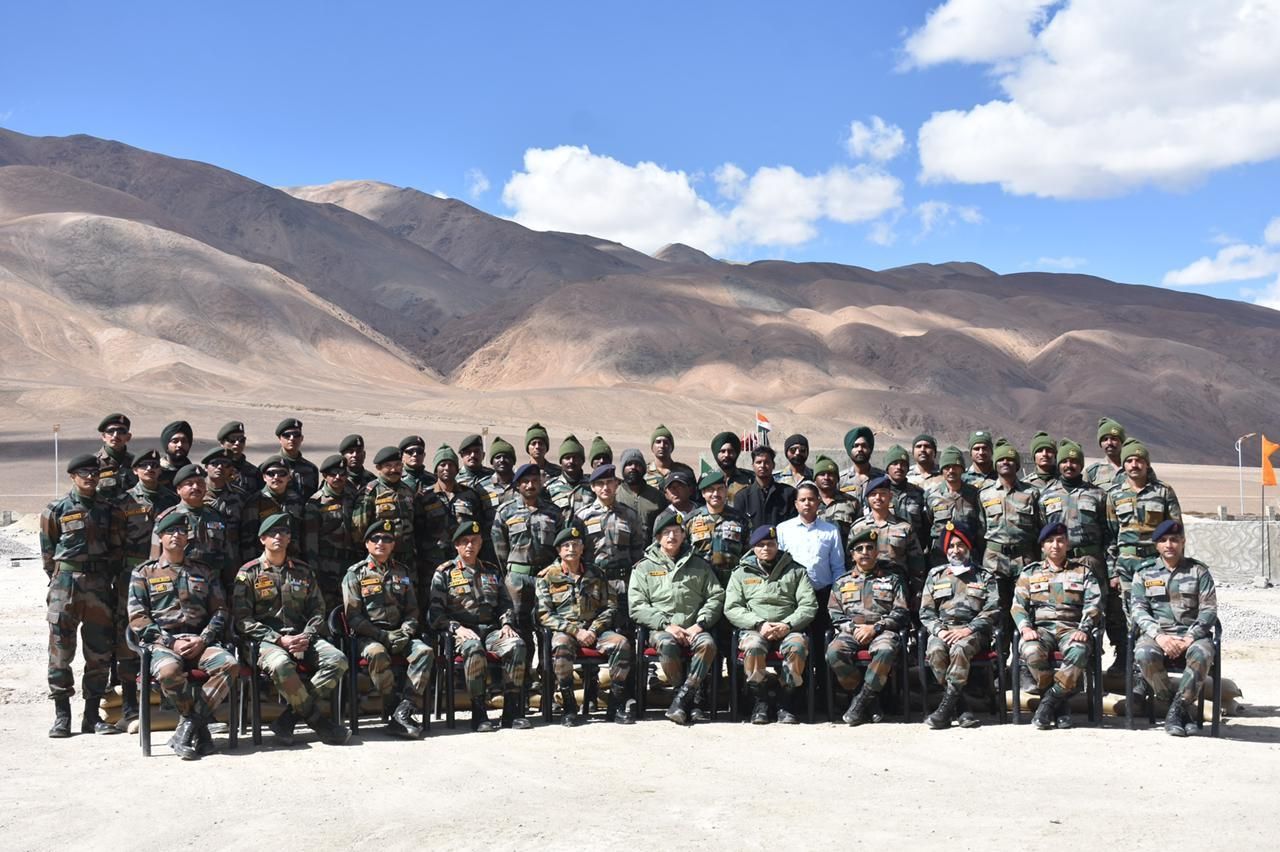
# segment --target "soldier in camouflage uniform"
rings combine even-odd
[[[1042,491],[1057,480],[1058,475],[1057,454],[1057,445],[1047,432],[1037,431],[1030,442],[1030,451],[1034,466],[1033,470],[1024,480]]]
[[[1214,656],[1213,633],[1217,618],[1216,589],[1207,565],[1184,555],[1185,539],[1181,521],[1166,520],[1151,535],[1159,556],[1143,563],[1134,575],[1131,602],[1132,620],[1139,637],[1135,646],[1135,657],[1143,679],[1155,696],[1170,703],[1164,726],[1166,733],[1175,736],[1187,736],[1199,730],[1191,712],[1205,683]],[[1166,674],[1166,659],[1184,659],[1185,668],[1175,691]]]
[[[537,619],[541,626],[552,631],[550,646],[554,671],[563,706],[563,724],[571,728],[580,722],[573,686],[573,665],[580,648],[593,648],[609,658],[610,690],[606,719],[621,724],[634,723],[633,700],[629,700],[628,682],[634,655],[631,644],[624,635],[614,630],[618,614],[618,596],[602,571],[584,560],[585,543],[580,525],[573,524],[560,531],[554,542],[560,559],[539,573],[537,580]]]
[[[737,466],[737,462],[742,450],[742,440],[733,433],[725,431],[718,434],[712,439],[711,449],[718,468],[723,475],[726,489],[726,502],[731,504],[738,492],[751,485],[754,480],[752,473]]]
[[[1012,602],[1014,585],[1018,576],[1025,566],[1038,561],[1038,534],[1045,521],[1037,489],[1018,478],[1020,458],[1015,446],[1000,438],[993,454],[997,478],[980,487],[979,498],[982,509],[982,530],[985,543],[982,565],[996,577],[1002,626],[1009,627],[1008,613]]]
[[[320,488],[320,475],[317,466],[302,455],[301,450],[304,440],[301,421],[295,418],[286,418],[277,425],[275,432],[280,448],[279,457],[290,470],[291,486],[304,502]]]
[[[1069,699],[1078,689],[1086,670],[1092,639],[1090,635],[1101,619],[1100,590],[1096,578],[1082,562],[1068,558],[1069,538],[1064,523],[1047,524],[1038,535],[1044,560],[1025,567],[1017,580],[1011,614],[1021,639],[1019,650],[1022,664],[1029,668],[1043,696],[1032,722],[1040,730],[1071,727]],[[1056,650],[1062,653],[1062,663],[1055,674],[1051,657]]]
[[[921,433],[915,437],[912,443],[912,451],[915,462],[907,475],[908,481],[926,491],[939,484],[941,479],[937,464],[938,449],[936,440],[933,436],[926,433]]]
[[[70,698],[75,693],[72,669],[77,643],[77,629],[83,641],[84,670],[82,684],[86,704],[80,732],[106,734],[120,732],[100,718],[99,706],[108,684],[113,640],[113,585],[123,561],[125,522],[120,506],[96,497],[100,461],[92,454],[84,454],[73,457],[66,467],[72,486],[67,495],[50,503],[40,516],[40,545],[44,570],[50,581],[47,598],[47,619],[49,627],[48,674],[50,697],[55,702],[55,721],[48,734],[54,738],[69,737],[71,719]]]
[[[617,501],[633,510],[638,515],[640,527],[636,532],[639,541],[638,545],[641,552],[651,543],[653,523],[670,502],[665,492],[666,480],[657,487],[650,485],[646,479],[646,461],[639,449],[629,448],[621,453],[619,469],[622,483],[617,492]],[[683,496],[686,501],[693,488],[692,474],[685,473],[689,492]],[[693,511],[691,504],[687,511]]]
[[[711,567],[703,558],[686,546],[686,534],[679,514],[658,521],[654,532],[655,542],[646,549],[644,557],[633,569],[628,589],[628,610],[632,621],[650,630],[648,644],[656,650],[668,681],[676,691],[665,716],[679,725],[708,718],[703,712],[695,712],[692,706],[700,685],[712,671],[717,658],[717,646],[712,634],[721,619],[724,603],[724,590]],[[688,671],[684,671],[682,655],[687,652],[690,656]]]
[[[412,490],[402,481],[403,467],[399,450],[395,447],[383,447],[374,456],[375,479],[366,485],[353,505],[351,525],[354,546],[358,530],[367,530],[377,521],[392,520],[396,540],[395,551],[398,555],[398,561],[415,574],[415,588],[424,588],[417,573],[414,496]]]
[[[217,433],[217,441],[233,464],[236,475],[231,479],[240,491],[247,495],[253,494],[260,490],[264,484],[258,466],[248,461],[245,456],[246,434],[244,423],[239,421],[233,421],[223,425]]]
[[[895,664],[902,640],[900,634],[908,628],[910,616],[904,586],[894,563],[879,555],[876,529],[865,526],[851,537],[852,570],[834,581],[829,604],[829,613],[834,633],[826,651],[826,663],[842,688],[855,694],[843,717],[847,725],[856,726],[866,721]],[[856,654],[865,649],[872,655],[864,676],[856,662]]]
[[[351,434],[344,437],[339,444],[338,450],[342,458],[346,476],[348,482],[347,489],[354,497],[361,494],[366,485],[376,478],[376,474],[365,468],[366,454],[365,442],[362,436],[358,434]]]
[[[447,445],[441,445],[434,455],[433,464],[436,480],[432,490],[441,502],[447,513],[446,521],[448,530],[455,530],[459,525],[473,521],[483,523],[485,519],[485,500],[473,489],[459,482],[459,460],[457,454]]]
[[[237,566],[243,562],[240,549],[243,538],[241,527],[247,495],[235,482],[236,470],[234,462],[220,447],[205,455],[200,461],[206,471],[206,490],[203,502],[208,507],[216,511],[223,521],[228,545],[227,558],[231,565]]]
[[[1112,418],[1103,417],[1099,419],[1097,434],[1098,443],[1104,454],[1104,459],[1089,466],[1083,475],[1086,480],[1106,492],[1124,480],[1124,467],[1121,453],[1127,437],[1124,427]]]
[[[258,552],[260,548],[255,533],[265,519],[277,514],[284,514],[290,519],[289,556],[301,560],[305,541],[304,520],[306,509],[306,499],[295,488],[288,463],[279,455],[269,456],[259,467],[265,484],[258,492],[246,496],[241,523],[240,553],[245,556]]]
[[[525,439],[525,448],[529,458],[529,462],[539,469],[542,479],[543,486],[561,473],[561,468],[549,460],[546,455],[550,447],[549,432],[539,423],[534,423],[526,430]]]
[[[965,482],[980,490],[987,484],[997,479],[993,457],[994,445],[991,433],[985,430],[976,430],[969,437],[969,448],[971,463],[968,469],[964,473],[963,478]]]
[[[187,421],[180,420],[168,423],[161,431],[161,441],[164,447],[162,456],[160,477],[162,484],[173,487],[173,478],[177,471],[191,464],[188,453],[193,443],[193,429]]]
[[[493,469],[484,465],[484,448],[483,439],[480,434],[471,434],[463,438],[458,447],[458,452],[461,458],[461,466],[458,472],[457,480],[460,484],[468,487],[482,494],[483,490],[480,484],[484,479],[493,473]]]
[[[341,582],[343,607],[348,629],[354,637],[357,654],[368,661],[368,674],[375,690],[382,698],[389,721],[386,731],[394,736],[416,740],[423,735],[424,727],[413,715],[423,712],[435,659],[434,649],[424,637],[414,579],[408,567],[392,558],[396,544],[395,523],[387,519],[374,522],[363,534],[367,557],[350,566]],[[398,700],[395,694],[397,674],[405,681]],[[394,657],[403,661],[402,672],[393,671]]]
[[[471,727],[472,731],[489,732],[496,730],[487,718],[485,696],[487,665],[486,650],[501,660],[504,697],[502,726],[525,730],[531,725],[524,715],[523,698],[528,646],[517,629],[516,612],[502,580],[498,566],[481,560],[482,532],[479,522],[459,525],[453,536],[456,558],[439,566],[432,579],[430,602],[430,621],[433,629],[453,637],[456,655],[463,659],[467,687],[471,698]],[[525,465],[520,469],[530,468],[528,477],[535,499],[540,488],[540,475],[535,466]]]
[[[238,663],[234,656],[219,644],[224,638],[228,615],[226,598],[217,574],[208,565],[185,557],[190,515],[174,512],[157,525],[162,545],[159,559],[142,563],[132,571],[127,598],[128,625],[140,643],[151,648],[151,673],[161,692],[176,708],[181,718],[169,746],[184,760],[197,759],[215,750],[207,725],[217,707],[227,699],[231,678],[237,677]],[[196,667],[208,675],[202,684],[190,681],[187,674]]]
[[[578,512],[576,521],[584,527],[585,560],[603,574],[625,614],[627,584],[632,568],[643,556],[644,550],[640,519],[633,510],[617,501],[619,483],[612,463],[595,468],[588,483],[594,494],[594,502]],[[620,620],[618,627],[624,626]]]
[[[693,474],[692,468],[681,462],[674,460],[672,456],[675,447],[673,434],[665,425],[659,424],[651,434],[651,448],[655,460],[647,465],[645,480],[651,487],[661,490],[668,476],[675,470],[684,469]],[[625,458],[622,465],[626,467]]]
[[[333,454],[325,458],[319,468],[323,483],[307,502],[304,511],[303,527],[304,543],[303,550],[307,555],[320,589],[326,613],[343,604],[342,586],[344,577],[357,553],[352,546],[354,535],[353,518],[354,501],[342,455]]]
[[[403,465],[403,482],[416,494],[431,487],[435,480],[434,474],[425,468],[426,451],[425,438],[419,435],[410,435],[402,439],[398,444]]]
[[[974,532],[975,539],[972,557],[975,561],[981,563],[984,542],[980,533],[982,518],[981,501],[977,489],[963,480],[964,467],[962,454],[958,448],[949,445],[940,455],[939,460],[942,482],[926,492],[926,511],[930,526],[930,550],[927,557],[930,564],[939,564],[946,561],[942,543],[947,520],[959,524]]]
[[[860,497],[843,493],[838,486],[839,470],[835,461],[824,455],[818,455],[814,465],[814,480],[819,490],[820,501],[818,517],[835,525],[841,534],[842,552],[848,553],[848,541],[854,524],[862,515],[862,503]]]
[[[929,525],[927,520],[926,497],[923,489],[909,480],[908,475],[909,456],[906,449],[898,445],[893,445],[887,450],[885,458],[885,475],[888,479],[891,493],[891,502],[893,514],[909,523],[922,551],[930,546]]]
[[[818,602],[805,567],[792,559],[790,554],[779,550],[776,526],[766,525],[754,530],[750,542],[753,551],[744,556],[733,573],[725,593],[724,618],[741,632],[738,649],[743,652],[743,668],[748,688],[753,694],[752,724],[768,724],[770,710],[766,686],[766,657],[771,651],[782,655],[782,697],[777,708],[777,721],[784,724],[798,724],[800,688],[804,683],[809,657],[809,643],[806,631],[817,614]]]
[[[236,567],[232,557],[234,546],[228,539],[229,531],[226,521],[218,511],[205,505],[207,489],[205,468],[190,463],[174,474],[173,481],[179,500],[174,506],[156,514],[156,523],[170,513],[185,513],[190,515],[187,557],[203,562],[218,573],[220,581],[227,589]],[[153,534],[151,540],[150,558],[157,559],[161,551],[159,537]]]
[[[491,537],[513,607],[512,624],[527,635],[532,627],[532,615],[536,600],[536,574],[555,560],[554,540],[560,524],[559,514],[554,506],[546,501],[542,493],[540,472],[534,464],[524,464],[516,471],[515,480],[519,496],[504,503],[496,513],[491,530]]]
[[[912,610],[917,602],[929,566],[911,524],[894,513],[891,508],[892,492],[889,477],[881,475],[867,482],[864,489],[866,505],[865,515],[852,525],[851,538],[856,538],[865,529],[875,529],[877,534],[874,540],[881,558],[891,561],[903,579],[903,586]]]
[[[924,585],[919,610],[920,624],[927,636],[926,658],[936,681],[945,685],[944,695],[937,709],[924,720],[933,729],[947,729],[958,712],[960,727],[977,727],[981,722],[967,708],[963,691],[968,681],[972,658],[990,648],[1000,613],[995,575],[970,561],[972,532],[950,522],[943,542],[948,562],[931,568]]]
[[[601,466],[607,464],[613,464],[613,450],[606,440],[600,435],[595,435],[591,443],[588,452],[588,458],[592,471]]]
[[[883,475],[884,471],[873,466],[870,461],[875,445],[874,431],[868,426],[860,425],[852,428],[844,436],[844,448],[851,462],[851,467],[843,472],[839,481],[840,490],[845,494],[863,499],[863,486],[870,480]]]
[[[704,475],[698,483],[705,504],[685,519],[684,524],[690,548],[711,566],[722,586],[726,584],[745,550],[748,537],[747,522],[743,514],[727,504],[727,492],[724,471],[715,469]]]
[[[559,449],[560,474],[545,483],[547,495],[559,511],[561,519],[566,523],[591,504],[595,498],[583,474],[585,451],[574,435],[571,434],[564,439]]]
[[[493,466],[493,472],[481,480],[476,490],[481,494],[484,500],[485,514],[482,520],[482,526],[486,531],[490,529],[497,509],[508,500],[516,496],[514,476],[514,466],[516,458],[514,446],[497,436],[490,447],[490,462]],[[490,540],[489,548],[493,547]]]
[[[794,434],[786,438],[784,445],[784,454],[786,458],[786,464],[775,475],[775,480],[779,483],[794,488],[802,482],[813,480],[814,472],[807,464],[809,453],[809,443],[807,437],[801,434]]]
[[[282,513],[264,519],[258,529],[262,552],[258,558],[245,563],[235,575],[232,610],[234,623],[241,642],[258,642],[258,668],[269,676],[287,707],[269,727],[283,746],[293,744],[296,720],[302,719],[328,744],[343,744],[351,737],[348,728],[327,717],[324,706],[349,667],[346,656],[321,636],[327,631],[325,608],[315,576],[305,562],[288,557],[291,519]],[[312,671],[309,681],[303,679],[298,669],[300,663]]]
[[[114,500],[137,483],[132,471],[134,457],[128,450],[128,444],[131,438],[131,421],[125,414],[113,413],[103,418],[97,427],[103,443],[97,454],[100,469],[97,490],[99,498]]]
[[[414,435],[407,437],[400,442],[403,464],[402,482],[409,488],[413,496],[413,532],[415,541],[411,552],[415,562],[411,566],[417,573],[419,588],[429,588],[432,573],[437,565],[449,558],[450,517],[449,509],[434,489],[437,476],[425,467],[425,443],[423,437]],[[400,551],[406,562],[408,549]]]

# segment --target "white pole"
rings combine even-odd
[[[60,479],[58,474],[59,460],[59,456],[58,437],[60,424],[54,424],[53,429],[54,450],[55,462],[55,484],[53,492],[53,496],[57,497],[60,483]]]
[[[1244,481],[1242,459],[1242,444],[1245,439],[1252,437],[1258,433],[1249,433],[1238,438],[1235,443],[1235,448],[1237,452],[1238,460],[1239,489],[1240,501],[1240,515],[1243,517],[1245,513]]]

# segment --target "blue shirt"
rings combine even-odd
[[[838,528],[829,522],[817,517],[811,524],[807,524],[798,516],[776,525],[779,548],[789,553],[794,560],[804,566],[815,591],[831,587],[836,579],[845,573],[845,560]]]

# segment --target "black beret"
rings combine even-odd
[[[121,413],[112,413],[105,416],[100,422],[98,426],[98,432],[105,432],[108,427],[117,424],[124,426],[127,431],[131,428],[131,421],[127,416]]]
[[[384,519],[370,524],[366,530],[363,537],[364,541],[368,542],[373,535],[382,533],[395,535],[395,523],[389,519]]]
[[[613,464],[604,464],[594,469],[589,478],[589,483],[594,483],[605,480],[617,480],[616,469]]]
[[[293,429],[302,430],[302,421],[296,418],[286,418],[278,423],[275,429],[275,434],[278,438],[285,432]]]
[[[1052,522],[1043,527],[1040,532],[1038,537],[1038,541],[1041,545],[1050,537],[1057,535],[1068,535],[1068,528],[1063,522]]]
[[[344,460],[342,456],[338,454],[333,454],[326,457],[317,469],[322,473],[326,473],[333,470],[340,469],[344,466]]]
[[[418,435],[410,435],[402,439],[398,445],[399,450],[402,452],[410,447],[419,446],[425,449],[425,438]]]
[[[189,533],[190,528],[189,521],[189,513],[182,511],[168,511],[160,519],[156,521],[154,529],[157,534],[178,528],[185,533]]]
[[[156,450],[152,449],[145,452],[135,458],[132,464],[133,467],[137,467],[145,462],[151,462],[159,465],[161,460],[160,453]]]
[[[472,434],[464,437],[459,444],[458,448],[460,453],[472,447],[478,447],[483,448],[483,440],[481,435],[477,434]]]
[[[540,476],[542,471],[537,465],[530,463],[524,463],[515,472],[512,482],[517,482],[531,473],[536,473]]]
[[[201,464],[208,465],[217,462],[223,462],[230,463],[232,460],[223,449],[219,447],[211,451],[201,458]]]
[[[574,523],[560,530],[553,542],[553,547],[558,548],[564,543],[568,541],[582,541],[583,535],[579,524]]]
[[[478,536],[482,535],[482,529],[480,523],[473,520],[460,524],[455,530],[452,536],[452,541],[456,543],[460,539],[464,537],[474,535]]]
[[[388,446],[380,449],[374,456],[373,463],[376,466],[395,461],[399,461],[401,457],[399,448]]]
[[[864,495],[869,494],[881,488],[891,488],[891,482],[887,476],[881,475],[869,480],[864,487],[863,492]]]
[[[776,529],[773,525],[763,525],[755,529],[752,533],[750,539],[750,546],[754,547],[767,540],[777,540]]]
[[[273,530],[281,526],[291,527],[290,515],[282,513],[278,513],[269,516],[260,523],[258,530],[258,536],[261,537],[266,535]]]
[[[216,435],[218,441],[222,441],[227,440],[228,436],[236,432],[244,433],[246,431],[243,422],[237,421],[233,421],[227,423],[220,428]]]
[[[185,481],[195,478],[203,478],[206,474],[205,469],[199,465],[195,464],[188,464],[179,469],[175,474],[172,483],[173,487],[176,488]]]
[[[339,444],[339,452],[344,453],[356,449],[361,449],[365,446],[363,437],[358,434],[351,434],[344,437]]]
[[[87,453],[83,453],[72,458],[68,463],[65,470],[70,473],[83,469],[90,469],[95,473],[99,471],[100,467],[98,458],[93,454]]]
[[[1184,529],[1183,525],[1180,521],[1173,519],[1167,519],[1158,525],[1153,532],[1151,536],[1151,542],[1154,544],[1167,535],[1184,535]]]
[[[282,455],[277,454],[267,457],[258,467],[260,472],[265,474],[269,469],[278,468],[282,468],[288,471],[292,472],[292,468]]]

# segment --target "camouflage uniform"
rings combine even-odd
[[[982,510],[982,535],[985,540],[983,566],[999,578],[1016,578],[1024,566],[1038,559],[1037,535],[1045,522],[1038,491],[1026,483],[1015,480],[1013,487],[1006,487],[1002,480],[998,479],[984,486],[979,493]]]
[[[232,544],[228,539],[228,525],[220,513],[202,504],[194,508],[180,501],[172,507],[156,514],[155,519],[156,523],[173,513],[183,513],[187,515],[189,535],[185,553],[188,559],[202,562],[219,573],[220,582],[224,584],[224,589],[230,587],[227,581],[234,576],[235,565],[231,558]],[[159,536],[155,533],[153,524],[150,557],[157,560],[162,552]]]
[[[345,490],[354,497],[360,495],[368,484],[377,478],[375,473],[367,469],[362,468],[360,471],[354,471],[349,468],[345,468],[346,485]]]
[[[356,532],[352,527],[353,494],[345,488],[341,494],[336,494],[326,482],[308,501],[304,509],[303,532],[304,537],[303,550],[308,556],[319,585],[326,612],[343,604],[342,586],[344,577],[353,559],[358,557],[352,545]]]
[[[305,498],[288,486],[282,495],[277,496],[268,486],[263,486],[259,491],[247,497],[241,521],[241,542],[240,551],[242,555],[261,553],[261,547],[257,533],[262,521],[275,514],[286,514],[290,520],[290,541],[287,554],[293,559],[301,559],[304,554],[304,520],[306,509]]]
[[[890,561],[880,557],[876,563],[872,574],[865,574],[856,568],[834,581],[829,606],[829,612],[834,634],[826,652],[826,663],[843,689],[856,692],[863,685],[873,694],[883,689],[893,668],[901,643],[900,633],[908,628],[910,616],[902,580]],[[877,633],[867,644],[861,644],[853,637],[853,628],[862,625],[874,625]],[[867,665],[865,677],[856,663],[856,654],[863,649],[869,651],[871,659]]]
[[[486,516],[484,498],[474,489],[457,483],[452,493],[446,491],[441,483],[437,482],[432,489],[441,502],[447,512],[446,531],[452,531],[462,524],[472,521],[480,522],[487,534],[488,527],[483,526]]]
[[[567,520],[575,516],[595,502],[596,498],[585,477],[573,482],[569,481],[566,475],[563,473],[546,483],[545,489],[549,498],[559,511],[562,518]]]
[[[541,502],[535,507],[528,507],[521,497],[505,502],[496,513],[491,530],[491,535],[499,565],[503,568],[506,586],[514,610],[511,623],[519,630],[527,632],[532,628],[532,616],[536,600],[536,574],[556,560],[556,552],[553,545],[560,521],[556,508],[549,503]]]
[[[393,524],[396,543],[394,552],[400,562],[412,571],[416,571],[415,501],[413,491],[402,482],[392,483],[378,477],[366,485],[356,498],[352,510],[352,539],[354,547],[363,547],[363,535],[375,521],[391,520]],[[419,581],[416,588],[425,588]]]
[[[727,491],[727,506],[732,506],[734,499],[738,493],[751,485],[754,481],[754,476],[751,471],[735,467],[732,471],[724,471]]]
[[[482,521],[482,527],[489,529],[492,525],[493,518],[497,511],[507,500],[520,497],[515,488],[514,481],[507,483],[500,481],[494,473],[480,481],[476,489],[484,500],[486,513]]]
[[[132,454],[126,451],[116,454],[104,445],[96,454],[99,466],[99,479],[96,487],[98,497],[112,501],[118,499],[127,491],[135,486],[138,480],[132,469],[134,458]]]
[[[571,688],[574,661],[580,651],[576,631],[587,630],[597,635],[595,649],[607,656],[611,682],[624,683],[629,677],[634,658],[631,644],[624,635],[611,629],[618,614],[618,596],[611,584],[597,567],[584,563],[582,573],[575,577],[558,561],[538,574],[537,582],[537,618],[540,625],[552,631],[551,652],[556,679],[561,689]]]
[[[910,523],[893,514],[885,522],[879,522],[869,514],[856,521],[851,529],[851,536],[869,527],[877,530],[875,542],[879,556],[892,562],[904,580],[904,589],[910,602],[914,602],[918,597],[928,569],[928,564]]]
[[[840,533],[841,538],[842,552],[848,553],[848,543],[853,526],[862,515],[862,507],[860,498],[837,491],[835,496],[829,503],[824,496],[820,496],[820,505],[818,513],[818,517],[831,523],[836,526]]]
[[[586,549],[582,558],[584,562],[592,564],[606,577],[612,591],[619,599],[624,608],[627,583],[633,566],[644,556],[640,519],[632,509],[617,502],[611,507],[605,507],[597,498],[593,503],[579,512],[577,518],[585,527]]]
[[[223,640],[228,616],[226,598],[216,572],[210,566],[189,559],[180,564],[170,563],[162,554],[159,559],[143,563],[132,572],[127,597],[128,625],[140,642],[151,649],[151,673],[164,697],[170,701],[181,716],[209,717],[226,700],[231,678],[237,677],[238,663],[234,656],[218,644]],[[176,637],[197,634],[207,645],[197,661],[188,661],[172,650]],[[195,667],[208,674],[203,684],[188,681],[188,672]]]
[[[499,656],[503,669],[503,690],[521,692],[525,680],[526,644],[520,636],[503,637],[501,627],[517,627],[516,615],[497,566],[480,560],[473,566],[466,566],[460,558],[438,565],[432,580],[430,599],[430,621],[433,629],[455,636],[459,626],[475,631],[480,640],[463,641],[454,653],[463,659],[468,692],[474,701],[484,698],[487,664],[486,652]]]
[[[347,656],[320,636],[327,630],[323,600],[314,574],[306,563],[290,558],[280,567],[271,565],[265,555],[245,563],[235,575],[232,610],[238,636],[243,642],[257,641],[259,645],[258,668],[270,676],[277,690],[297,716],[308,719],[338,686],[348,667]],[[299,660],[277,643],[282,635],[308,635],[310,644]],[[309,683],[304,681],[297,670],[300,664],[312,669]]]
[[[1147,559],[1155,555],[1155,549],[1150,537],[1155,528],[1165,520],[1182,520],[1180,505],[1174,490],[1164,483],[1149,478],[1145,486],[1135,494],[1127,480],[1109,491],[1106,500],[1107,522],[1110,533],[1110,543],[1108,563],[1109,577],[1120,577],[1122,591],[1127,597],[1131,579],[1135,571]]]
[[[354,638],[357,654],[368,660],[368,674],[376,692],[385,699],[392,697],[395,685],[391,648],[397,639],[408,639],[408,643],[396,657],[404,658],[406,682],[402,696],[420,711],[423,707],[435,659],[434,648],[422,639],[418,602],[410,569],[391,558],[382,566],[370,555],[351,566],[341,580],[342,604],[348,627]]]
[[[671,466],[665,471],[658,469],[656,460],[648,463],[644,479],[647,484],[659,492],[663,491],[666,477],[672,472],[683,469],[694,475],[695,483],[698,478],[690,466],[673,460]]]
[[[437,565],[448,559],[451,552],[450,512],[444,501],[434,490],[435,479],[432,475],[431,483],[420,481],[414,492],[415,517],[414,524],[415,543],[414,550],[417,559],[418,587],[426,589],[430,585],[432,573]],[[408,485],[408,476],[405,481]]]
[[[1109,586],[1106,557],[1110,533],[1106,523],[1106,495],[1104,490],[1083,479],[1071,481],[1059,477],[1045,487],[1040,496],[1045,525],[1060,522],[1066,526],[1070,545],[1069,557],[1077,559],[1087,566],[1098,580],[1103,600],[1107,635],[1113,648],[1122,648],[1127,641],[1127,623],[1120,596],[1113,593]]]
[[[1124,482],[1126,478],[1123,466],[1114,464],[1109,459],[1105,458],[1088,466],[1084,472],[1084,480],[1105,492],[1109,491],[1114,487]],[[1155,478],[1149,474],[1149,478]]]
[[[1025,566],[1016,583],[1011,613],[1016,629],[1035,628],[1039,639],[1020,641],[1020,655],[1042,692],[1054,684],[1069,695],[1076,692],[1088,661],[1091,639],[1079,642],[1069,638],[1075,630],[1089,634],[1101,618],[1099,585],[1095,577],[1081,561],[1069,559],[1061,569],[1046,561]],[[1055,675],[1052,659],[1053,651],[1061,651],[1063,658],[1062,664]]]
[[[316,465],[299,453],[298,457],[291,458],[282,451],[276,456],[290,469],[290,487],[303,502],[318,490],[323,480]]]
[[[964,483],[971,485],[980,490],[992,482],[997,481],[999,476],[995,473],[994,464],[991,472],[984,472],[972,464],[963,472],[962,476]]]
[[[926,493],[926,507],[930,530],[930,549],[927,560],[935,565],[946,562],[943,544],[947,522],[951,521],[972,531],[975,538],[970,558],[980,563],[983,555],[981,498],[977,489],[965,482],[958,491],[954,491],[945,482]]]
[[[225,526],[228,549],[227,559],[232,566],[237,566],[243,563],[242,553],[243,535],[241,528],[247,494],[239,487],[230,483],[220,488],[208,486],[204,500],[204,505],[214,510],[221,516]]]
[[[892,512],[900,519],[909,523],[922,551],[928,548],[930,543],[925,490],[907,481],[899,483],[890,479],[891,501]],[[864,514],[870,514],[869,507],[864,510]]]
[[[918,466],[913,465],[909,470],[907,474],[907,481],[922,489],[922,491],[927,491],[942,484],[943,480],[940,472],[936,470],[932,473],[927,474],[919,469]]]
[[[798,473],[794,470],[788,461],[783,470],[774,473],[774,482],[794,488],[805,481],[813,481],[814,473],[811,467],[806,465],[803,471]]]
[[[1023,481],[1035,488],[1042,491],[1058,480],[1058,476],[1057,472],[1045,472],[1036,467]]]
[[[234,455],[229,451],[225,451],[231,461],[236,474],[233,484],[246,496],[254,494],[262,488],[265,484],[262,474],[257,465],[248,461],[243,454]]]
[[[995,574],[969,562],[963,566],[939,565],[930,570],[921,595],[919,618],[922,627],[927,634],[926,658],[937,682],[964,686],[968,681],[971,661],[973,657],[989,648],[1000,613]],[[970,636],[949,645],[939,636],[943,631],[968,627],[974,632]]]
[[[1217,605],[1215,584],[1206,565],[1198,560],[1185,557],[1171,570],[1161,557],[1143,563],[1134,576],[1130,603],[1133,625],[1140,634],[1133,653],[1142,675],[1158,698],[1168,701],[1176,697],[1189,704],[1197,700],[1213,661],[1214,649],[1212,637],[1217,618]],[[1184,652],[1185,669],[1175,691],[1166,675],[1166,656],[1154,638],[1160,634],[1182,638],[1189,636],[1194,640]]]
[[[743,653],[743,668],[748,684],[760,684],[765,680],[767,654],[774,651],[780,653],[784,661],[782,676],[784,688],[794,689],[803,685],[809,656],[809,644],[806,630],[817,615],[818,602],[805,568],[780,550],[772,566],[762,565],[753,551],[742,558],[732,575],[725,593],[724,616],[730,624],[742,631],[738,647]],[[785,622],[791,629],[782,640],[765,640],[758,631],[764,622]]]
[[[483,491],[483,481],[488,478],[494,473],[493,469],[483,465],[476,470],[472,470],[464,466],[460,467],[456,478],[459,484],[467,487],[479,492]]]
[[[82,689],[87,701],[101,700],[107,688],[112,654],[114,597],[111,590],[123,560],[125,520],[120,506],[93,496],[84,498],[73,488],[66,496],[49,504],[40,516],[40,544],[44,571],[50,580],[47,597],[47,619],[49,627],[48,672],[50,699],[69,698],[75,694],[72,666],[77,646],[77,628],[84,643]]]
[[[852,467],[842,472],[838,481],[838,487],[841,492],[862,500],[864,499],[863,489],[868,482],[881,476],[885,475],[885,471],[870,465],[867,473],[859,473],[856,467]]]
[[[629,615],[634,622],[650,630],[648,645],[656,649],[668,682],[674,687],[682,683],[695,690],[711,670],[717,655],[716,642],[711,635],[722,615],[725,596],[724,590],[711,567],[703,558],[687,548],[673,561],[655,542],[646,549],[643,559],[633,569],[628,587]],[[683,671],[682,647],[665,628],[672,623],[687,628],[697,624],[704,630],[692,640],[690,649],[691,658],[687,673]]]
[[[690,548],[713,568],[720,583],[726,585],[746,548],[748,537],[747,520],[743,514],[727,504],[720,513],[713,513],[705,506],[700,507],[686,518],[684,526],[687,533]]]
[[[160,462],[160,474],[159,483],[163,486],[172,488],[174,478],[177,472],[187,465],[192,463],[188,456],[184,456],[175,458],[162,451],[162,456]]]
[[[129,619],[128,610],[132,571],[150,559],[152,531],[156,515],[179,502],[177,493],[163,486],[153,492],[146,489],[141,482],[137,482],[116,500],[125,518],[124,567],[115,580],[115,657],[117,664],[117,679],[123,683],[133,683],[138,675],[140,662],[138,655],[128,645],[125,634]]]

